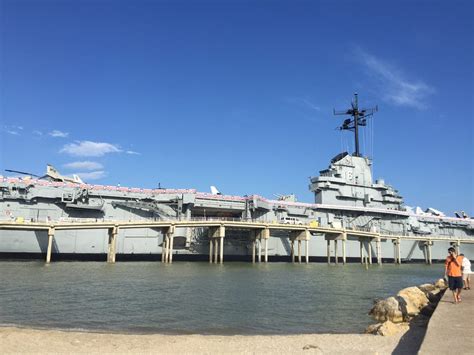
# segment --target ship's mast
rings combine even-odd
[[[359,126],[366,126],[367,122],[366,119],[371,116],[378,111],[378,105],[370,109],[359,109],[358,104],[358,95],[359,94],[355,93],[353,102],[351,104],[352,108],[344,111],[336,111],[334,108],[334,115],[349,115],[353,117],[351,118],[345,119],[343,123],[339,128],[341,130],[349,130],[354,131],[355,139],[355,156],[359,157],[361,156],[359,146]]]

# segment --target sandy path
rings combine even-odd
[[[377,336],[365,334],[316,334],[281,336],[251,336],[179,335],[163,335],[159,334],[145,335],[93,333],[79,332],[68,332],[53,330],[40,330],[6,327],[0,329],[0,348],[2,353],[111,353],[140,353],[237,354],[299,354],[367,354],[416,353],[425,332],[422,328],[411,330],[403,336],[399,335],[388,337]]]

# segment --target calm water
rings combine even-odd
[[[325,264],[296,265],[281,263],[254,265],[247,263],[229,263],[217,266],[198,262],[177,262],[171,265],[165,265],[158,262],[125,262],[109,265],[104,262],[56,262],[46,266],[43,262],[6,262],[0,262],[0,324],[37,327],[149,333],[254,334],[277,334],[335,332],[361,332],[371,321],[367,313],[373,303],[373,299],[387,297],[406,287],[434,281],[443,274],[442,265],[394,265],[372,266],[367,270],[358,264],[342,266],[329,266]]]

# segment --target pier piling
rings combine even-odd
[[[431,247],[433,243],[430,239],[428,242],[427,248],[428,254],[428,264],[431,265],[432,263],[432,258]]]
[[[213,247],[214,241],[215,240],[211,239],[209,241],[209,263],[213,264]]]
[[[345,231],[342,235],[342,251],[343,263],[345,266],[346,262],[346,248],[347,234]]]
[[[329,265],[331,261],[330,250],[330,241],[328,238],[327,243],[327,262]]]
[[[368,257],[368,262],[371,266],[372,262],[372,244],[370,240],[368,241],[367,241]]]
[[[109,235],[108,244],[108,249],[107,262],[110,263],[115,263],[116,259],[116,240],[118,232],[119,227],[116,224],[115,226],[111,228],[110,227],[108,231]]]
[[[382,255],[381,238],[379,237],[376,238],[377,257],[377,263],[380,265],[382,265]]]
[[[250,233],[252,242],[252,261],[253,265],[255,263],[256,255],[256,233],[253,229]]]
[[[50,263],[51,259],[52,249],[53,241],[55,232],[55,228],[54,227],[50,227],[48,230],[48,244],[46,258],[46,263]]]
[[[293,239],[291,239],[291,259],[292,263],[295,263],[295,251],[294,244],[295,240]]]

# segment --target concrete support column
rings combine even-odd
[[[346,245],[347,237],[347,233],[344,232],[342,235],[343,236],[342,243],[342,251],[343,263],[345,266],[346,262]]]
[[[399,237],[397,240],[397,255],[398,263],[401,264],[401,241]]]
[[[394,248],[394,262],[397,264],[401,264],[401,256],[400,239],[398,238],[395,240],[393,240]]]
[[[214,239],[210,239],[209,242],[209,263],[213,264],[213,249]]]
[[[336,240],[334,240],[334,250],[335,264],[338,265],[338,241]]]
[[[48,244],[46,256],[46,263],[50,263],[51,259],[52,249],[53,241],[55,232],[55,228],[54,227],[50,227],[48,230]]]
[[[268,241],[270,237],[270,230],[269,228],[265,228],[259,232],[260,239],[261,241],[263,237],[264,243],[264,262],[267,263],[268,263]]]
[[[108,253],[107,258],[107,262],[110,263],[115,263],[116,257],[116,239],[118,232],[119,227],[116,224],[114,227],[109,229]]]
[[[291,257],[292,263],[295,263],[295,251],[294,244],[295,240],[293,239],[291,239]]]
[[[256,255],[256,243],[255,236],[252,241],[252,263],[255,263]]]
[[[164,251],[164,262],[166,263],[168,262],[169,254],[169,236],[166,232],[165,234]]]
[[[167,263],[172,263],[173,246],[174,240],[174,236],[175,228],[174,226],[170,226],[166,231],[164,235],[164,240],[162,246],[162,262]]]
[[[376,240],[377,256],[377,262],[380,266],[382,263],[382,255],[381,240],[379,236]]]
[[[258,262],[261,263],[262,257],[261,259],[262,255],[262,245],[261,245],[262,243],[261,236],[258,240]]]
[[[302,261],[302,255],[301,240],[298,240],[298,263],[301,263]]]
[[[173,259],[173,255],[174,241],[174,232],[168,232],[169,248],[169,256],[168,263],[172,263]]]
[[[219,260],[220,264],[223,264],[224,258],[224,243],[225,233],[225,229],[224,225],[220,225],[218,229],[218,236],[220,240],[220,248],[219,255],[220,253],[220,258]],[[217,260],[216,261],[217,263]]]
[[[223,252],[224,241],[224,237],[222,235],[219,239],[220,243],[220,264],[223,264],[224,257]]]
[[[219,249],[218,242],[217,238],[213,238],[214,246],[214,263],[217,263],[218,261],[218,257]]]
[[[225,233],[225,227],[222,225],[218,227],[210,227],[209,230],[210,245],[209,254],[209,262],[212,263],[219,263],[217,262],[223,263],[223,249]]]
[[[327,240],[327,262],[329,265],[331,261],[330,250],[330,240]]]
[[[397,255],[396,240],[392,240],[393,245],[394,257],[394,263],[397,264]]]
[[[359,240],[360,246],[360,263],[363,264],[364,262],[364,257],[363,242],[362,240]]]
[[[430,265],[432,264],[432,260],[431,245],[434,243],[431,241],[432,240],[428,241],[427,249],[428,253],[428,264]]]
[[[369,264],[372,264],[372,245],[370,239],[367,243],[368,251],[368,258]]]

